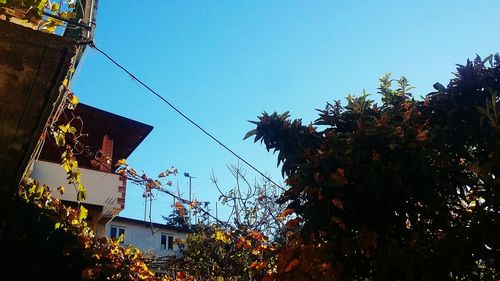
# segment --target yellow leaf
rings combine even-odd
[[[76,12],[62,12],[58,15],[62,18],[70,20],[75,18],[76,16]]]
[[[54,2],[51,6],[51,10],[52,12],[56,12],[59,11],[59,7],[60,8],[59,4],[55,3]]]
[[[39,30],[42,32],[52,34],[55,32],[56,26],[47,26],[49,27],[44,27],[41,29]],[[66,84],[65,86],[67,87]]]
[[[215,233],[215,239],[221,241],[225,243],[227,243],[229,242],[229,238],[227,234],[223,231],[219,229],[217,229]]]
[[[64,169],[66,173],[70,172],[71,170],[71,169],[68,164],[67,161],[63,160],[62,164],[61,165]]]
[[[118,237],[117,242],[120,243],[124,242],[124,234],[122,234]]]
[[[60,125],[59,128],[61,131],[65,133],[69,131],[68,130],[70,129],[70,125],[68,122],[67,124],[63,126],[64,125]]]
[[[74,135],[76,134],[77,130],[76,128],[71,126],[68,130],[68,132]]]
[[[57,189],[60,193],[62,196],[65,192],[65,190],[64,186],[59,186]]]
[[[56,145],[60,147],[65,145],[65,135],[66,134],[53,131],[52,134],[55,140],[56,144]]]
[[[82,221],[86,219],[88,214],[88,210],[82,205],[80,205],[79,212],[79,221]]]
[[[86,198],[86,190],[82,184],[80,182],[77,194],[77,201],[80,202],[85,200]]]
[[[41,0],[37,7],[39,9],[37,10],[42,10],[46,4],[48,0]]]
[[[70,99],[69,100],[70,103],[75,106],[79,103],[79,101],[76,95],[72,94]]]

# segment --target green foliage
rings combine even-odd
[[[274,261],[271,249],[268,244],[267,238],[260,233],[255,231],[246,233],[242,232],[224,230],[216,225],[199,227],[193,234],[188,235],[186,240],[180,242],[180,246],[183,251],[184,256],[183,263],[184,269],[191,276],[200,276],[209,280],[222,280],[235,281],[254,280],[253,274],[271,272],[274,266]]]
[[[500,183],[499,179],[500,133],[498,122],[500,79],[500,57],[498,54],[482,60],[478,57],[474,60],[458,66],[456,75],[446,87],[436,83],[437,92],[429,93],[422,102],[414,100],[410,92],[412,88],[404,77],[397,80],[397,87],[393,88],[393,81],[388,74],[380,79],[379,93],[382,97],[382,104],[379,108],[364,92],[360,97],[348,97],[346,107],[338,101],[326,105],[313,125],[305,126],[298,120],[289,121],[287,112],[281,115],[264,113],[255,124],[256,128],[246,135],[264,143],[267,149],[277,152],[288,187],[279,200],[298,216],[288,221],[285,245],[278,254],[277,273],[272,277],[282,280],[493,280],[500,278],[500,255]]]
[[[199,229],[195,234],[190,234],[182,245],[186,245],[184,252],[184,258],[189,266],[187,270],[191,276],[203,276],[215,280],[219,278],[225,278],[222,280],[251,280],[250,273],[246,270],[248,265],[248,253],[237,250],[232,244],[228,243],[225,233],[221,230],[215,227],[207,227],[203,229]]]

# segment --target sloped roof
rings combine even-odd
[[[108,135],[113,141],[113,156],[112,163],[116,163],[120,159],[126,159],[135,150],[148,134],[152,131],[153,127],[143,123],[109,112],[85,104],[79,103],[72,113],[75,116],[80,116],[83,123],[82,133],[89,134],[78,139],[83,145],[88,146],[89,150],[94,153],[101,148],[104,135]],[[52,142],[48,142],[43,149],[40,158],[46,160],[60,162],[60,154],[57,149],[56,145]],[[84,167],[91,168],[90,160],[93,159],[93,155],[83,153],[77,156],[80,166]],[[76,121],[74,125],[79,131],[81,126]],[[64,123],[64,117],[62,114],[60,118],[60,123]]]
[[[171,225],[166,224],[154,223],[156,222],[150,223],[149,221],[140,220],[124,217],[117,216],[111,221],[126,223],[138,225],[143,225],[146,227],[151,227],[151,223],[153,227],[162,230],[173,230],[178,232],[191,233],[193,232],[193,230],[187,226],[185,227],[179,227]]]

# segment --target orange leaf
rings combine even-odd
[[[124,159],[120,159],[120,161],[119,159],[115,165],[116,166],[125,165],[126,164],[126,160]]]
[[[246,249],[250,249],[251,247],[251,242],[243,237],[239,237],[237,242],[236,244],[236,248],[239,249],[245,248]]]
[[[284,210],[278,217],[279,220],[284,220],[286,217],[294,212],[294,210],[290,208],[288,208]]]
[[[297,259],[295,259],[291,261],[288,265],[284,271],[287,272],[288,272],[293,269],[293,268],[299,264],[299,260]]]
[[[337,168],[336,172],[339,176],[343,177],[345,176],[345,172],[344,169],[340,168]]]
[[[257,231],[253,231],[249,234],[254,240],[261,241],[265,240],[265,238],[262,233],[261,233]]]
[[[330,262],[325,262],[321,264],[320,264],[319,268],[321,268],[319,269],[323,271],[327,271],[331,270],[332,265],[331,264]]]
[[[179,215],[183,217],[186,215],[184,207],[182,203],[180,202],[176,202],[174,206],[179,212]]]
[[[255,261],[251,263],[249,267],[251,268],[249,269],[255,269],[257,267],[258,261]]]
[[[268,263],[267,261],[261,261],[259,262],[258,262],[254,268],[257,270],[259,270],[263,269],[267,267]]]
[[[300,218],[297,218],[290,220],[284,225],[289,228],[293,228],[298,227],[301,220]]]
[[[343,204],[341,200],[337,198],[335,198],[331,200],[331,202],[334,206],[343,211],[344,211],[344,209]]]

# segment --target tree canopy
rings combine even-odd
[[[294,215],[287,221],[286,245],[278,251],[277,273],[272,276],[280,280],[493,280],[499,279],[500,258],[500,184],[499,175],[500,133],[499,120],[500,58],[498,54],[483,60],[479,57],[458,67],[454,77],[446,87],[438,83],[434,84],[435,91],[416,101],[411,93],[412,88],[404,77],[396,80],[387,75],[380,79],[381,106],[376,104],[365,92],[360,97],[347,96],[347,106],[335,101],[319,111],[319,118],[309,125],[304,125],[301,120],[290,120],[288,112],[281,114],[262,114],[255,123],[257,128],[249,132],[246,137],[255,135],[255,142],[262,141],[267,149],[275,151],[288,187],[278,201],[287,204],[285,215]]]
[[[248,190],[240,189],[239,179],[246,183],[240,169],[233,169],[237,187],[220,197],[222,201],[231,202],[235,213],[234,225],[225,224],[199,227],[197,232],[180,242],[185,251],[184,261],[174,263],[179,269],[175,280],[194,280],[195,276],[215,280],[425,280],[498,280],[500,264],[500,182],[499,175],[500,139],[499,113],[500,58],[498,54],[484,59],[478,58],[458,66],[455,76],[446,87],[438,83],[434,84],[435,91],[418,100],[410,93],[413,89],[404,77],[394,80],[387,74],[380,79],[380,106],[364,92],[358,97],[348,96],[346,106],[335,100],[319,110],[319,118],[309,125],[303,125],[301,120],[290,120],[288,112],[281,114],[262,114],[246,137],[255,136],[254,142],[262,141],[268,150],[275,151],[288,187],[276,200],[287,209],[271,204],[275,194],[267,185],[248,185]],[[63,124],[51,126],[50,134],[61,149],[61,164],[77,193],[78,208],[65,206],[51,195],[48,187],[30,179],[24,179],[15,197],[12,212],[2,215],[0,227],[0,247],[9,258],[2,266],[7,277],[17,278],[52,277],[55,262],[60,279],[107,280],[159,280],[148,267],[142,253],[133,246],[121,247],[118,240],[96,237],[86,222],[87,210],[82,204],[86,196],[73,148],[80,132],[71,125],[74,118]],[[118,160],[116,173],[143,187],[145,197],[151,199],[154,191],[166,193],[177,199],[172,220],[185,217],[185,205],[204,213],[199,202],[182,199],[166,188],[173,183],[161,181],[177,171],[174,167],[163,172],[155,179],[139,174],[123,160]],[[72,109],[78,102],[69,94],[66,102]],[[30,250],[36,254],[25,257]],[[161,280],[173,280],[170,275]],[[28,266],[33,270],[21,271]]]

